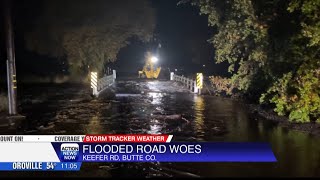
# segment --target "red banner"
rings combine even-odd
[[[137,134],[133,135],[86,135],[83,142],[95,143],[112,142],[136,142],[142,143],[146,142],[151,143],[161,143],[170,142],[172,139],[173,135],[144,135]]]

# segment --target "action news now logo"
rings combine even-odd
[[[61,155],[61,157],[60,155],[62,161],[67,162],[73,162],[78,160],[79,156],[79,145],[76,143],[65,143],[61,144],[61,149],[60,147]]]

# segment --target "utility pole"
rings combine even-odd
[[[7,72],[8,92],[9,111],[9,115],[17,115],[17,105],[16,101],[17,93],[16,75],[15,60],[14,39],[12,21],[11,9],[12,5],[10,0],[5,0],[4,3],[4,10],[5,26],[6,38],[7,58]]]

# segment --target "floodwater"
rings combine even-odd
[[[6,175],[17,176],[79,176],[116,177],[215,177],[250,176],[286,176],[320,176],[320,138],[303,133],[289,130],[278,126],[273,122],[261,119],[251,114],[245,104],[230,99],[208,96],[200,96],[189,93],[183,88],[174,83],[166,81],[118,81],[112,88],[109,93],[102,94],[100,99],[91,99],[89,90],[81,86],[60,85],[52,86],[41,86],[32,89],[27,87],[23,89],[24,100],[21,106],[21,112],[28,117],[18,129],[10,129],[0,128],[1,134],[103,134],[174,134],[174,141],[249,142],[269,142],[278,161],[274,163],[102,163],[84,164],[80,172],[36,172],[6,173]]]

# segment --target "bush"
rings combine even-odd
[[[225,93],[227,95],[232,95],[233,89],[234,91],[234,85],[233,87],[232,81],[231,79],[225,78],[218,76],[210,76],[209,78],[212,86],[215,90],[215,93],[218,95]]]
[[[268,99],[270,99],[269,102],[275,104],[275,111],[280,115],[288,115],[290,120],[290,121],[301,122],[309,122],[320,121],[320,67],[319,63],[311,63],[309,62],[302,65],[294,75],[291,72],[286,74],[278,81],[260,98],[260,102],[263,103]]]

